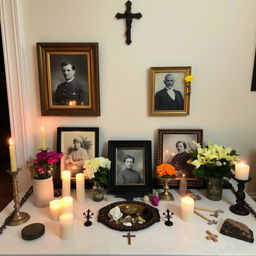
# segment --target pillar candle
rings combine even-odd
[[[70,189],[71,184],[70,182],[71,176],[71,172],[66,170],[64,172],[63,170],[61,175],[62,179],[62,196],[64,197],[66,196],[70,196],[70,191],[71,187]]]
[[[184,197],[182,198],[181,199],[181,216],[184,221],[191,221],[193,219],[194,209],[194,200],[190,197]]]
[[[84,175],[83,173],[80,173],[76,174],[76,195],[77,201],[82,202],[85,200],[85,196],[84,183]]]
[[[11,138],[10,137],[9,144],[9,148],[10,158],[11,172],[13,172],[17,171],[16,161],[15,146],[14,147],[13,142]]]
[[[185,174],[183,174],[181,179],[180,182],[179,187],[179,191],[180,195],[184,196],[185,194],[186,196],[187,188],[187,181],[185,177]]]
[[[64,196],[61,200],[61,212],[62,214],[67,213],[73,213],[73,198],[69,196],[65,197]]]
[[[52,200],[49,205],[50,207],[51,218],[54,220],[58,220],[59,218],[60,213],[61,215],[61,201],[59,200]]]
[[[60,230],[61,238],[64,240],[71,239],[73,236],[73,214],[70,213],[60,214]]]
[[[46,150],[47,149],[46,146],[46,135],[44,127],[41,127],[41,146],[42,150]]]
[[[248,180],[249,178],[249,165],[246,164],[242,162],[240,163],[236,163],[235,168],[235,178],[239,180]]]

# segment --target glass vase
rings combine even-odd
[[[92,197],[93,201],[98,202],[102,201],[104,198],[104,189],[100,183],[99,181],[94,181],[94,183],[92,191]]]
[[[218,201],[222,199],[223,181],[223,179],[221,178],[209,177],[207,178],[207,182],[206,197],[209,199],[214,201]]]

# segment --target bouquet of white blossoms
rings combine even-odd
[[[231,178],[233,174],[232,175],[231,169],[234,169],[235,162],[238,160],[238,156],[235,151],[228,147],[225,147],[221,145],[213,144],[210,142],[202,148],[200,144],[193,142],[197,147],[196,152],[191,153],[192,156],[188,163],[195,166],[193,173],[195,176],[202,177],[209,177],[222,178],[224,177]]]
[[[108,183],[108,171],[109,171],[111,166],[111,162],[109,159],[102,157],[96,157],[98,158],[93,158],[84,162],[84,164],[83,168],[85,169],[84,172],[85,178],[93,181],[97,181],[104,185],[107,185]]]

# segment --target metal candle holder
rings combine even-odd
[[[14,211],[12,215],[9,216],[6,220],[6,224],[10,226],[17,226],[26,222],[30,219],[30,215],[24,212],[20,212],[20,208],[19,193],[18,187],[17,176],[18,173],[21,169],[18,168],[17,171],[13,172],[8,170],[7,172],[12,176],[13,186],[14,207]]]
[[[250,211],[245,207],[245,195],[244,191],[245,187],[245,183],[251,181],[251,177],[250,176],[248,180],[241,180],[234,178],[238,183],[238,189],[236,193],[235,192],[236,198],[236,204],[231,206],[229,208],[231,212],[235,214],[244,216],[249,215]]]

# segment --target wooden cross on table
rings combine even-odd
[[[126,4],[126,9],[125,13],[117,13],[115,17],[118,19],[122,19],[122,18],[126,19],[126,44],[128,44],[128,45],[132,42],[131,39],[131,29],[132,21],[135,17],[135,19],[139,19],[143,16],[142,15],[141,13],[131,13],[131,7],[132,3],[129,1],[127,1]]]
[[[131,245],[131,237],[137,237],[135,235],[131,235],[128,231],[128,234],[127,235],[123,235],[123,237],[127,237],[128,241],[128,245]]]
[[[213,240],[214,242],[218,242],[217,237],[218,239],[218,235],[214,234],[213,234],[209,231],[207,229],[206,233],[209,235],[205,237],[207,238],[205,239],[209,240]]]

